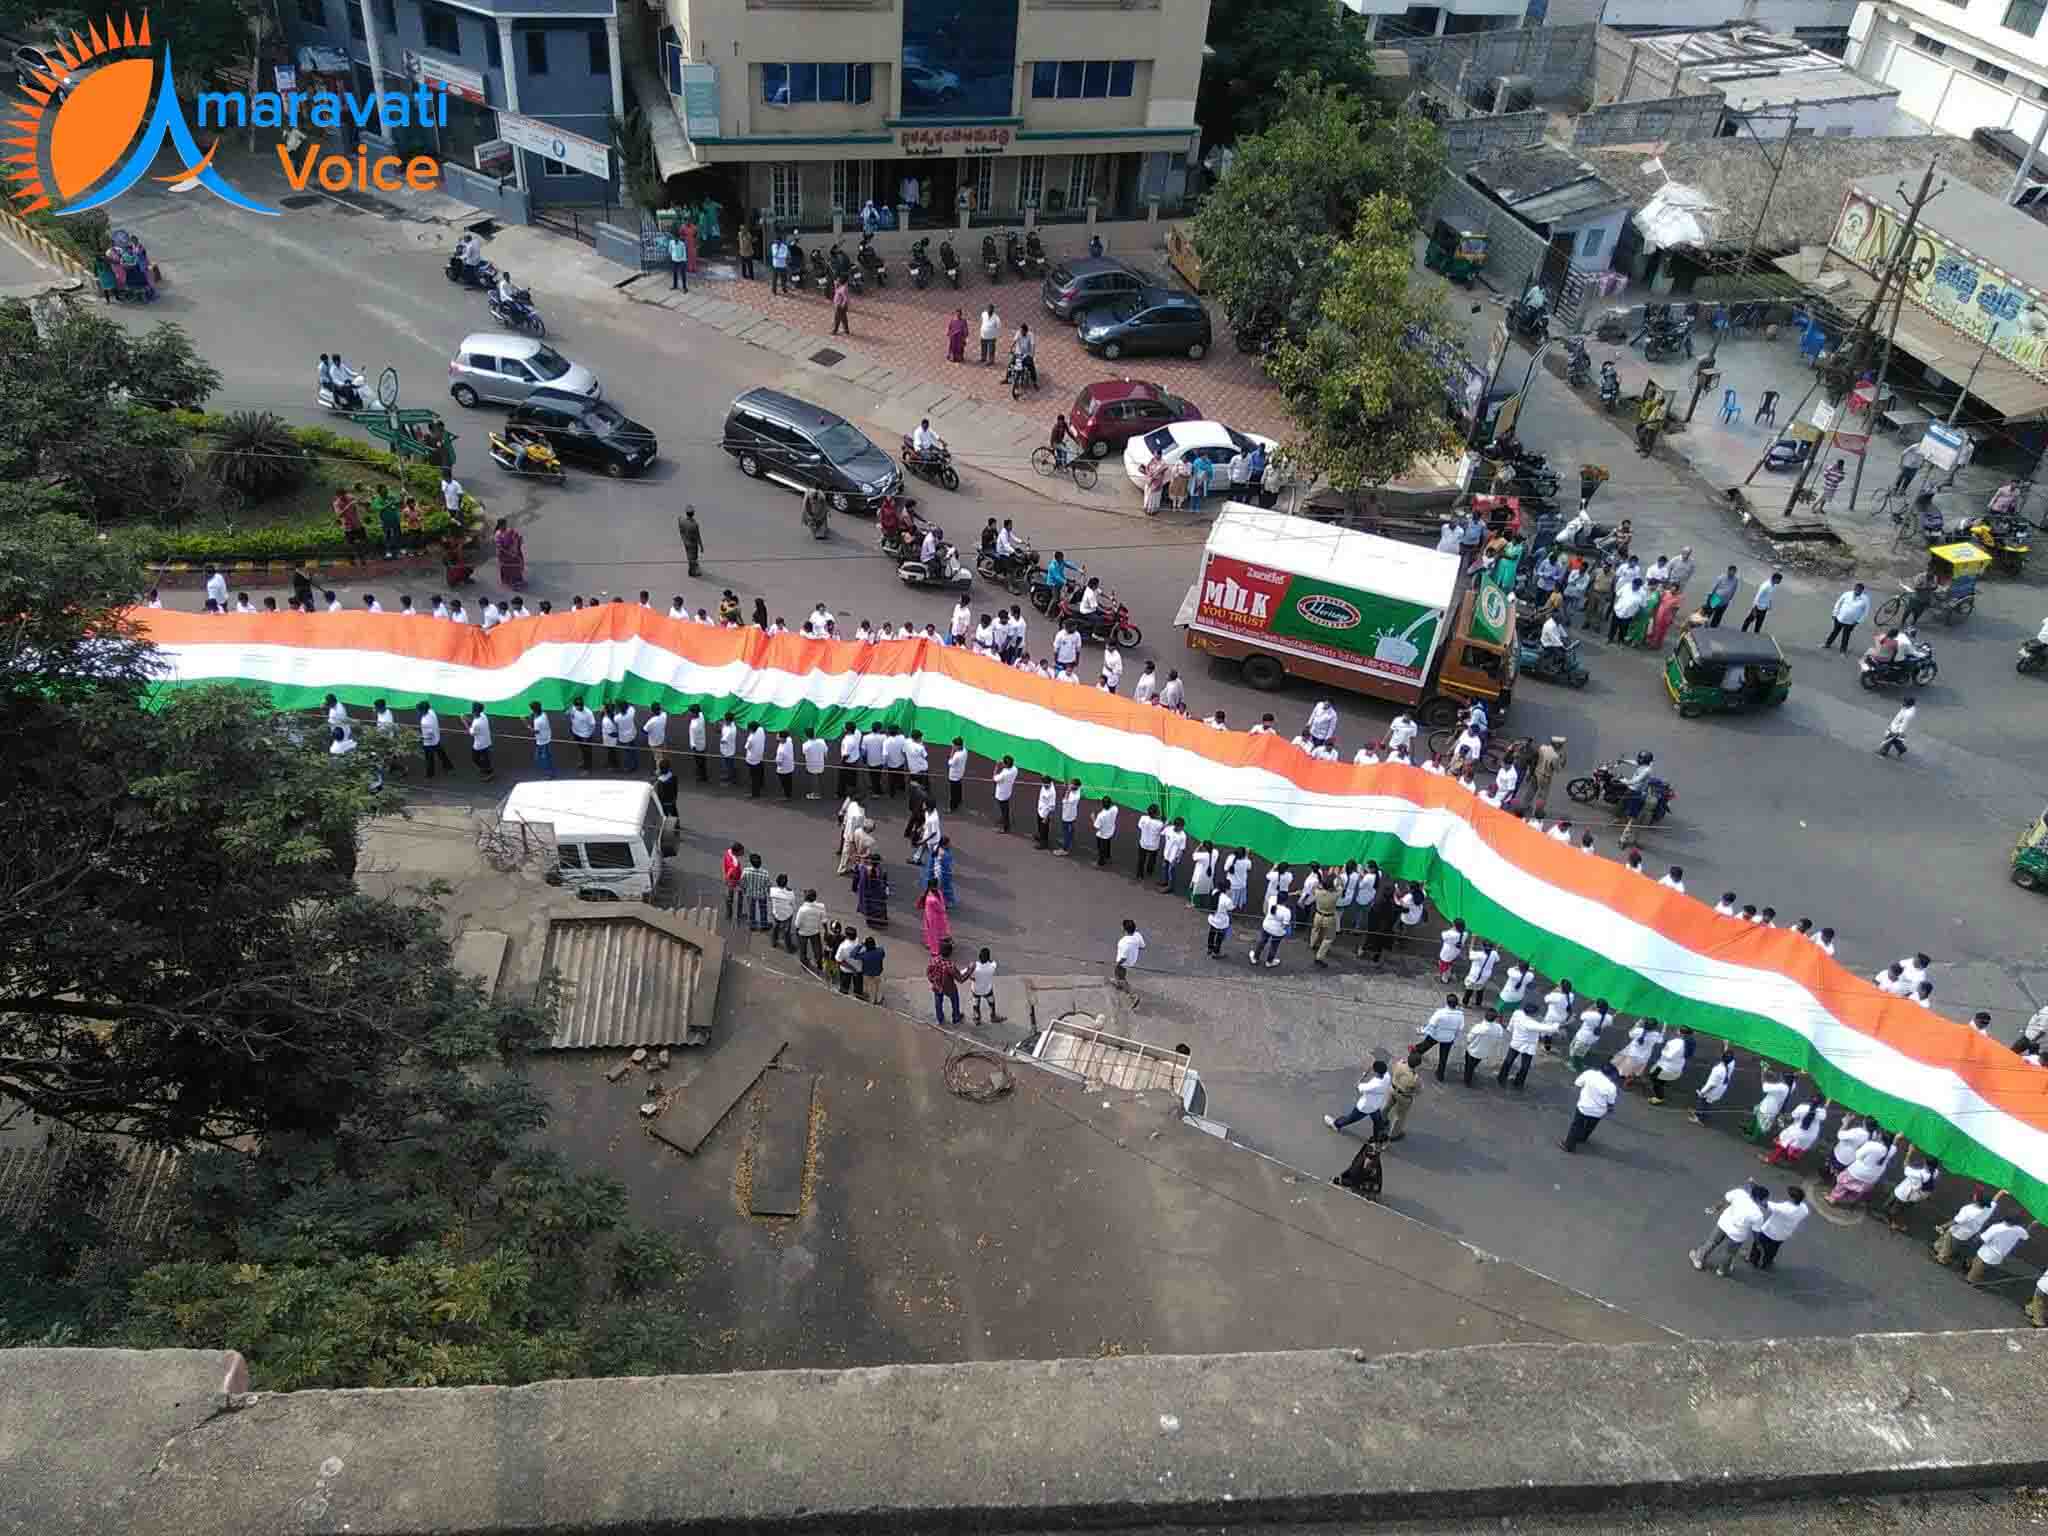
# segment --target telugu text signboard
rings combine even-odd
[[[898,141],[900,152],[907,157],[979,156],[999,156],[1008,152],[1014,131],[1008,126],[963,126],[907,128],[899,130]]]

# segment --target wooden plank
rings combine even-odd
[[[795,1216],[801,1212],[804,1172],[808,1154],[812,1099],[817,1075],[798,1071],[770,1071],[763,1075],[751,1172],[751,1212],[756,1215]]]
[[[787,1045],[783,1035],[765,1028],[757,1033],[745,1031],[718,1044],[704,1059],[704,1069],[685,1085],[663,1118],[665,1130],[660,1139],[693,1156],[735,1105],[744,1097]]]

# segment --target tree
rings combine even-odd
[[[1459,438],[1444,413],[1444,381],[1426,350],[1412,340],[1444,325],[1441,285],[1415,276],[1411,246],[1412,215],[1400,198],[1382,195],[1367,200],[1349,237],[1333,248],[1318,322],[1302,339],[1281,342],[1268,358],[1268,371],[1279,386],[1301,435],[1291,448],[1304,467],[1324,475],[1341,491],[1386,484],[1423,456],[1456,453]]]
[[[70,512],[106,521],[171,520],[185,511],[191,470],[186,433],[167,412],[198,407],[219,386],[220,374],[198,356],[190,337],[175,324],[160,324],[139,335],[90,310],[62,303],[37,306],[11,300],[0,304],[0,397],[8,402],[0,417],[0,521],[18,521],[48,512]]]
[[[180,0],[174,10],[159,11],[154,26],[168,33],[173,46],[173,62],[181,86],[189,89],[195,82],[208,80],[222,63],[247,61],[250,12],[267,8],[237,0]],[[104,26],[107,10],[67,4],[50,5],[37,0],[0,0],[0,31],[33,38],[86,36],[88,26]]]
[[[1267,125],[1282,94],[1283,75],[1313,71],[1326,82],[1363,95],[1373,79],[1372,48],[1357,17],[1332,0],[1212,0],[1206,41],[1212,52],[1202,71],[1196,114],[1207,144],[1227,146]]]
[[[1201,262],[1204,290],[1220,300],[1243,349],[1260,351],[1280,337],[1301,338],[1312,329],[1321,306],[1332,250],[1352,229],[1363,204],[1376,194],[1389,194],[1411,211],[1428,207],[1442,170],[1440,145],[1434,127],[1414,114],[1390,113],[1312,75],[1283,77],[1272,120],[1264,130],[1242,141],[1228,171],[1203,201],[1193,220],[1193,236]]]

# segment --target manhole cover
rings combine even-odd
[[[811,361],[821,366],[832,366],[844,360],[845,354],[832,348],[824,348],[810,355]]]

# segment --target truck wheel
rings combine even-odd
[[[1442,695],[1428,701],[1423,707],[1421,718],[1423,724],[1433,727],[1448,727],[1456,722],[1461,706],[1457,700]]]
[[[1598,787],[1595,779],[1589,775],[1569,780],[1567,787],[1568,797],[1577,803],[1592,803],[1598,794]]]
[[[1274,658],[1264,655],[1253,655],[1245,658],[1241,664],[1241,676],[1247,686],[1262,692],[1272,692],[1284,683],[1285,673],[1283,666]]]

